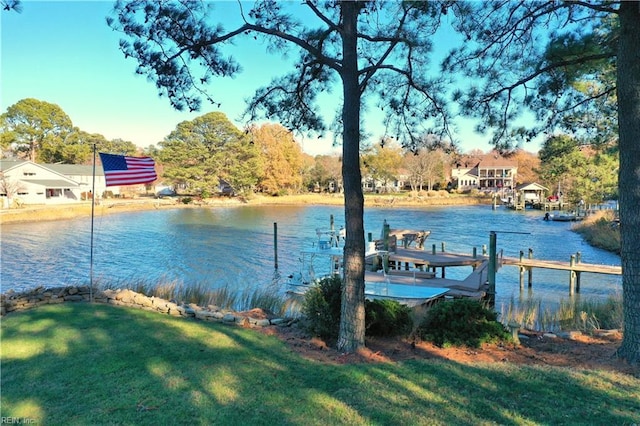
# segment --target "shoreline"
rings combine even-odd
[[[255,196],[249,199],[221,197],[213,198],[186,204],[180,202],[181,197],[157,199],[153,198],[117,199],[104,200],[94,206],[94,217],[98,217],[125,212],[166,209],[191,208],[207,208],[241,206],[280,205],[333,205],[340,206],[344,205],[344,199],[342,194],[329,195],[313,194],[302,194],[273,197],[263,196]],[[79,217],[91,216],[92,207],[90,202],[44,206],[25,206],[21,208],[0,210],[0,224],[22,223],[71,219]],[[491,203],[491,199],[468,196],[456,195],[448,197],[435,197],[411,198],[403,196],[368,194],[365,197],[365,207],[420,207],[462,205],[485,205]]]

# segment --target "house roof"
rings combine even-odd
[[[24,179],[21,181],[37,185],[44,186],[48,188],[62,188],[77,187],[81,185],[71,180],[45,179],[40,180],[34,179]]]
[[[65,175],[72,176],[93,176],[93,165],[85,165],[63,164],[43,164],[43,166],[58,173]],[[97,166],[95,169],[95,176],[103,176],[104,172],[102,167]]]
[[[518,166],[516,161],[509,160],[497,154],[483,154],[481,155],[469,155],[461,157],[456,163],[461,168],[473,168],[478,167],[484,168],[495,167],[514,168]]]
[[[0,160],[0,171],[6,171],[11,169],[26,162],[27,161],[21,160],[8,160],[4,159],[6,160]]]
[[[516,191],[549,191],[549,189],[539,184],[534,182],[535,183],[524,183],[515,187]]]

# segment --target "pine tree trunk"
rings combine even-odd
[[[620,36],[617,57],[617,87],[620,161],[619,180],[621,237],[621,254],[623,290],[624,330],[622,343],[617,354],[631,363],[640,363],[640,213],[638,209],[640,205],[640,2],[621,2],[619,11],[620,21]]]
[[[344,185],[346,238],[344,252],[344,271],[341,308],[341,317],[337,347],[340,351],[350,353],[356,351],[365,345],[364,274],[364,226],[363,222],[364,200],[362,189],[359,153],[360,143],[360,93],[358,75],[357,50],[357,18],[360,5],[356,2],[343,2],[341,5],[343,17],[343,66],[341,74],[344,100],[342,117],[343,121],[343,157],[342,172]]]

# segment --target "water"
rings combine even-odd
[[[115,214],[96,218],[94,226],[94,280],[110,282],[142,281],[147,283],[175,281],[188,285],[203,284],[212,288],[254,288],[282,281],[290,274],[299,270],[299,251],[312,245],[316,239],[315,228],[329,228],[329,217],[334,214],[336,229],[344,223],[342,206],[243,206],[146,211]],[[490,206],[447,206],[424,208],[366,208],[364,229],[379,238],[384,219],[393,227],[432,231],[424,246],[429,250],[434,243],[438,251],[444,241],[447,251],[471,254],[474,246],[480,254],[484,245],[488,247],[490,231],[497,231],[497,247],[507,256],[518,257],[521,249],[527,254],[530,247],[537,258],[568,261],[572,253],[581,252],[583,262],[616,265],[620,264],[619,256],[588,246],[578,234],[570,231],[571,223],[543,221],[541,211],[516,212],[501,208],[494,211]],[[88,283],[90,275],[90,217],[63,221],[2,225],[0,291],[27,289],[39,286],[57,286]],[[553,302],[569,298],[569,272],[534,269],[533,288],[520,293],[518,268],[505,265],[496,276],[497,303],[528,298]],[[582,273],[581,297],[602,298],[621,291],[621,277]],[[462,278],[470,272],[470,268],[448,268],[447,278]],[[274,270],[274,222],[278,228],[278,270]]]

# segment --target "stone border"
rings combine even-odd
[[[223,310],[211,305],[205,308],[194,304],[179,304],[160,298],[152,296],[146,296],[128,289],[108,290],[93,290],[93,299],[95,303],[109,304],[128,307],[166,314],[177,317],[191,317],[206,321],[219,321],[224,323],[241,325],[245,327],[265,327],[273,325],[288,326],[295,323],[298,319],[284,318],[254,318],[246,314]],[[91,296],[89,286],[75,286],[48,288],[41,286],[35,289],[19,293],[12,290],[0,295],[0,317],[12,312],[28,310],[43,305],[70,302],[89,302]]]

